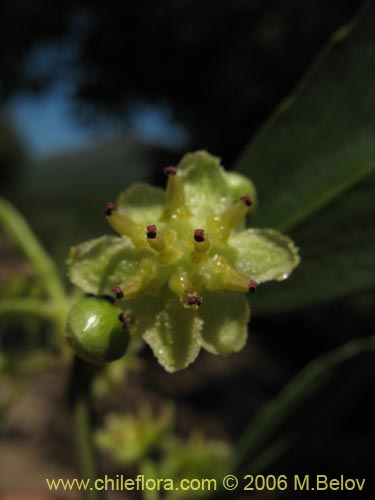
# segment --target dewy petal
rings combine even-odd
[[[144,339],[150,346],[159,362],[167,371],[174,372],[185,368],[195,360],[201,348],[201,340],[200,333],[202,326],[202,321],[197,315],[196,311],[183,308],[177,297],[171,292],[166,292],[164,297],[163,308],[156,314],[154,323],[150,329],[145,332]]]
[[[165,198],[165,192],[163,190],[144,183],[138,183],[133,185],[128,189],[121,193],[118,199],[117,204],[119,212],[124,214],[134,220],[134,222],[141,224],[145,227],[149,225],[154,224],[159,220],[164,208]]]
[[[104,236],[103,237],[85,242],[72,248],[67,262],[68,266],[68,274],[71,281],[86,293],[98,295],[108,294],[113,295],[111,290],[114,285],[117,285],[132,277],[137,270],[140,262],[144,258],[153,254],[148,250],[136,250],[128,237]]]
[[[299,262],[298,250],[291,239],[275,230],[269,229],[247,229],[229,237],[228,243],[237,250],[237,258],[235,264],[236,269],[246,274],[252,279],[259,283],[272,280],[280,281],[286,279]]]
[[[247,337],[247,324],[250,318],[250,309],[247,301],[245,295],[233,292],[211,292],[205,294],[199,314],[203,320],[202,339],[202,346],[211,353],[224,355],[239,351],[245,345]]]
[[[194,219],[193,223],[198,224],[204,222],[208,214],[221,211],[229,205],[232,201],[229,188],[225,178],[225,174],[224,170],[220,165],[220,160],[204,151],[199,151],[185,155],[177,167],[177,171],[182,180],[185,197],[185,202]]]

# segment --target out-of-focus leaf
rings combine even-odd
[[[174,408],[167,404],[163,407],[157,418],[153,413],[151,406],[146,404],[141,408],[137,415],[127,414],[108,414],[105,419],[104,425],[96,434],[95,439],[97,444],[100,448],[109,452],[120,465],[128,465],[139,464],[150,453],[160,448],[168,438],[174,423]]]
[[[373,265],[375,252],[374,202],[375,184],[375,175],[354,187],[342,197],[324,209],[293,233],[293,237],[300,248],[301,263],[287,281],[278,284],[270,283],[259,289],[259,293],[251,299],[254,309],[257,314],[285,311],[335,299],[373,288],[375,283],[375,270]]]
[[[258,454],[262,453],[263,447],[270,439],[275,437],[276,433],[300,407],[320,389],[340,369],[346,369],[350,363],[356,363],[359,367],[364,360],[369,361],[373,360],[375,349],[375,339],[370,337],[353,340],[342,345],[336,349],[320,356],[310,362],[288,383],[274,399],[267,402],[247,428],[239,440],[234,462],[232,469],[236,472],[245,462],[249,463],[250,471],[259,472],[263,469],[258,470],[254,467]],[[271,463],[274,457],[271,453],[267,464],[267,460],[262,461],[262,467]],[[284,451],[280,441],[274,443],[280,452]]]
[[[259,311],[266,312],[280,311],[340,297],[371,287],[374,283],[373,267],[374,233],[370,215],[371,210],[370,199],[375,182],[369,178],[375,170],[375,2],[370,1],[355,21],[337,32],[294,93],[282,103],[270,120],[250,144],[237,164],[237,169],[251,176],[258,190],[260,210],[254,215],[253,222],[256,226],[267,226],[290,232],[301,251],[302,262],[288,283],[278,284],[278,288],[268,286],[267,299],[258,297]]]

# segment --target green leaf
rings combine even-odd
[[[274,313],[300,308],[373,289],[375,281],[375,270],[373,264],[375,252],[375,228],[373,222],[373,201],[375,189],[375,176],[372,177],[354,187],[342,197],[308,221],[293,236],[299,245],[301,253],[301,264],[286,282],[279,284],[269,284],[266,289],[255,297],[254,308],[259,314]]]
[[[277,231],[270,229],[246,229],[230,237],[229,244],[237,249],[236,268],[246,274],[259,283],[272,280],[280,281],[286,279],[299,262],[299,258],[297,249],[291,239]]]
[[[368,211],[370,191],[373,186],[370,176],[375,170],[375,88],[373,83],[375,78],[375,36],[375,2],[367,2],[366,7],[354,22],[338,31],[332,38],[294,93],[283,102],[245,151],[237,165],[238,169],[252,177],[259,193],[260,208],[252,221],[258,226],[268,226],[289,232],[301,250],[302,262],[289,281],[276,288],[270,285],[267,299],[259,298],[259,307],[264,313],[305,306],[315,302],[333,299],[367,289],[373,279],[373,258],[374,238]]]
[[[245,345],[247,337],[247,325],[250,318],[250,308],[244,295],[232,292],[206,292],[202,305],[199,312],[200,317],[203,319],[202,340],[203,347],[213,354],[228,354],[239,351]]]
[[[117,205],[120,212],[130,217],[136,222],[144,224],[145,226],[153,224],[158,221],[164,209],[165,197],[165,192],[161,189],[145,183],[138,183],[133,185],[125,191],[121,193],[117,201]]]
[[[106,236],[101,237],[101,238],[90,240],[72,248],[68,260],[68,274],[71,281],[85,292],[97,295],[108,294],[112,295],[111,288],[115,285],[120,284],[131,277],[137,270],[140,260],[145,257],[150,255],[152,251],[144,250],[135,250],[133,245],[127,237]]]
[[[236,473],[244,463],[254,466],[253,470],[257,473],[262,470],[255,467],[257,457],[262,448],[275,434],[282,426],[290,428],[287,424],[290,417],[304,402],[320,389],[341,366],[347,366],[352,361],[361,362],[366,358],[370,361],[375,351],[375,341],[373,337],[366,337],[349,341],[335,349],[312,360],[284,387],[276,397],[265,404],[254,418],[238,441],[237,452],[235,456],[235,462],[232,466],[231,471]],[[263,467],[271,464],[263,462]]]
[[[153,351],[159,362],[167,371],[172,372],[185,368],[195,360],[201,348],[200,332],[202,327],[202,321],[197,315],[195,311],[189,310],[182,307],[180,302],[172,292],[166,292],[166,295],[163,307],[156,315],[153,326],[144,334],[144,340],[149,344]]]

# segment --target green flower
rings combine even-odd
[[[164,405],[157,416],[153,415],[152,408],[148,405],[144,405],[136,415],[128,414],[119,415],[115,414],[110,414],[106,416],[103,428],[98,431],[95,436],[96,444],[103,450],[110,452],[114,458],[119,464],[126,465],[132,465],[137,464],[153,452],[161,448],[171,432],[174,421],[174,410],[172,406]]]
[[[87,293],[97,295],[114,295],[118,304],[131,320],[130,331],[133,336],[142,336],[166,370],[171,372],[185,368],[194,361],[202,347],[215,354],[229,354],[240,350],[245,345],[250,311],[246,294],[255,290],[257,285],[268,280],[285,280],[299,261],[297,249],[289,238],[271,229],[246,228],[246,216],[254,207],[257,198],[254,187],[249,179],[237,173],[224,171],[217,158],[202,151],[185,155],[177,167],[168,167],[164,170],[167,176],[167,191],[144,184],[136,184],[121,194],[116,205],[108,202],[105,211],[108,222],[121,236],[104,236],[72,248],[68,262],[70,280]]]

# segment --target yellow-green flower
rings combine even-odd
[[[255,290],[257,285],[268,280],[285,280],[299,261],[297,249],[289,238],[272,229],[246,228],[246,216],[256,203],[256,193],[251,181],[238,173],[227,172],[221,167],[218,159],[202,151],[185,155],[177,167],[166,167],[167,191],[144,184],[136,184],[121,194],[116,204],[108,203],[105,210],[108,222],[120,236],[104,236],[72,248],[68,262],[70,279],[86,293],[113,296],[124,311],[132,335],[143,336],[164,368],[171,372],[184,368],[194,361],[202,347],[215,354],[228,354],[239,350],[245,345],[250,311],[246,294]]]
[[[144,405],[136,415],[130,414],[110,414],[106,416],[103,428],[98,431],[95,436],[96,444],[102,449],[111,452],[117,462],[123,465],[132,465],[137,464],[153,452],[161,448],[171,433],[174,420],[174,407],[165,404],[157,416],[153,415],[153,411],[149,405]]]

